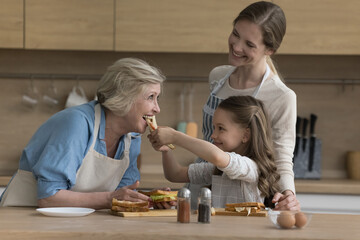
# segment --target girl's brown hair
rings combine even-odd
[[[233,22],[234,26],[239,20],[247,20],[259,26],[262,32],[263,42],[267,49],[271,50],[275,53],[280,46],[286,31],[286,20],[285,15],[282,9],[277,5],[271,2],[261,1],[251,4],[241,11],[238,15]],[[278,75],[278,73],[270,57],[267,57],[267,62],[274,73]]]
[[[245,152],[241,154],[255,161],[258,167],[259,177],[258,187],[263,196],[268,198],[279,191],[278,182],[281,176],[277,173],[277,169],[274,160],[274,153],[271,135],[271,129],[267,114],[261,101],[249,96],[232,96],[221,102],[218,107],[233,114],[232,115],[232,120],[236,123],[240,124],[241,127],[250,129],[250,139],[247,143]]]

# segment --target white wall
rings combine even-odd
[[[342,195],[320,194],[297,194],[297,198],[300,202],[302,211],[305,211],[321,213],[327,213],[348,214],[360,214],[360,195]]]

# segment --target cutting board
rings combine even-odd
[[[177,216],[177,210],[175,209],[152,209],[147,212],[117,212],[110,210],[110,213],[113,215],[123,217],[158,217],[173,216]]]
[[[251,213],[248,215],[247,214],[246,212],[233,212],[225,211],[225,209],[223,208],[216,208],[215,211],[215,215],[232,216],[250,216],[265,217],[267,216],[267,211],[263,210],[259,212],[255,213]]]

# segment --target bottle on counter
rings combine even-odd
[[[210,223],[211,215],[211,190],[207,188],[201,188],[200,194],[199,195],[198,214],[198,222],[201,223]]]
[[[190,221],[191,201],[191,193],[189,189],[185,188],[181,188],[178,192],[177,199],[177,222],[182,223],[189,223]]]

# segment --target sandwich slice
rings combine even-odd
[[[232,203],[226,204],[225,211],[230,212],[234,212],[246,214],[246,216],[248,216],[252,214],[256,214],[262,211],[263,210],[265,210],[265,206],[263,203],[255,202],[245,202],[243,203]]]
[[[141,202],[135,202],[118,200],[114,198],[112,200],[112,205],[111,210],[114,212],[148,212],[149,210],[149,203],[145,201]]]
[[[154,190],[149,192],[141,191],[138,192],[148,196],[152,199],[153,202],[165,202],[176,201],[177,199],[177,197],[178,191],[172,191],[158,190]]]
[[[144,116],[144,118],[146,122],[149,127],[151,132],[157,129],[158,127],[155,116],[154,115],[152,116]],[[175,149],[175,146],[171,144],[166,145],[171,149]]]

